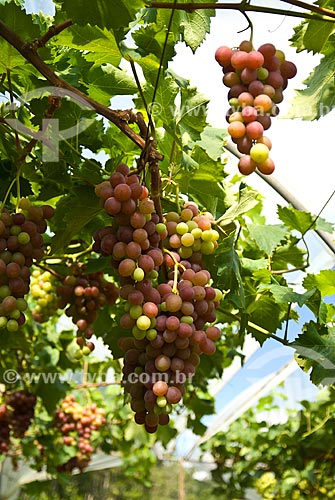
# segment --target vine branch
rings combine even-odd
[[[302,8],[314,12],[315,14],[291,11],[283,9],[254,5],[242,1],[240,4],[228,2],[226,3],[217,3],[211,2],[207,3],[189,3],[177,4],[174,8],[177,10],[183,10],[191,13],[197,10],[220,9],[233,10],[237,10],[243,13],[246,11],[268,13],[315,20],[330,22],[335,22],[335,11],[312,5],[296,0],[282,0],[287,4]],[[166,2],[152,2],[146,6],[151,8],[172,9],[172,3]]]
[[[41,46],[40,44],[48,40],[53,36],[72,24],[71,20],[62,23],[61,25],[55,26],[51,29],[41,38],[31,42],[25,42],[19,35],[14,32],[0,20],[0,35],[12,46],[48,80],[53,85],[68,91],[78,96],[94,109],[100,115],[105,117],[115,125],[129,138],[138,146],[143,150],[145,146],[145,140],[130,127],[128,123],[136,123],[137,118],[135,113],[129,110],[125,112],[121,110],[115,110],[111,109],[88,96],[58,76],[40,57],[37,52],[37,47]],[[152,148],[150,152],[151,157],[158,161],[164,158],[156,149]]]

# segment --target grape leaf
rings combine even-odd
[[[80,50],[85,51],[85,58],[87,61],[94,62],[94,65],[98,66],[104,63],[110,63],[116,66],[120,63],[121,55],[114,36],[111,31],[87,24],[86,26],[81,26],[75,25],[60,33],[57,37],[53,39],[53,44],[73,48]]]
[[[79,235],[80,232],[87,223],[101,211],[101,206],[99,198],[96,196],[92,187],[86,187],[81,185],[71,193],[71,195],[65,196],[57,203],[55,216],[53,221],[59,229],[57,233],[53,238],[51,244],[52,250],[56,253],[64,249],[74,236]]]
[[[287,233],[287,229],[282,225],[273,225],[259,226],[255,224],[248,224],[248,228],[250,236],[256,243],[258,247],[268,255],[271,255],[275,249],[280,243],[284,238]]]
[[[129,95],[136,93],[137,87],[133,77],[129,75],[126,71],[121,70],[110,64],[106,64],[101,67],[95,67],[87,73],[86,81],[88,89],[89,96],[106,105],[110,103],[111,96],[120,94]]]
[[[295,292],[291,288],[279,285],[271,284],[261,284],[258,288],[259,291],[264,290],[269,290],[273,296],[277,303],[297,303],[301,308],[307,300],[311,298],[315,291],[315,289],[308,290],[308,291],[302,294]]]
[[[87,24],[88,16],[91,25],[96,25],[102,28],[113,29],[119,40],[124,37],[120,27],[126,27],[135,17],[139,10],[145,6],[145,0],[125,0],[111,1],[107,2],[103,0],[95,0],[93,9],[91,0],[76,0],[76,3],[71,0],[62,0],[63,8],[71,19],[76,23],[83,25]]]
[[[241,215],[247,212],[259,203],[258,197],[258,193],[252,190],[244,188],[240,192],[240,196],[239,200],[235,202],[232,206],[230,206],[224,214],[220,218],[220,225],[223,226],[229,224]]]
[[[291,229],[299,231],[301,234],[305,234],[309,229],[315,228],[326,231],[331,233],[333,230],[333,225],[330,223],[319,217],[315,220],[314,216],[308,212],[296,209],[292,207],[286,207],[278,206],[277,211],[279,217],[285,225]]]
[[[312,290],[310,289],[317,288],[320,292],[322,297],[331,295],[335,294],[335,270],[323,270],[318,274],[309,274],[305,277],[303,281],[303,286],[308,290]]]
[[[201,140],[196,142],[197,145],[201,147],[205,150],[209,157],[216,161],[222,156],[223,150],[224,140],[227,135],[227,131],[224,129],[215,128],[208,125],[201,134]]]
[[[300,118],[304,120],[316,120],[330,112],[335,107],[335,85],[334,81],[335,71],[335,59],[334,54],[323,56],[320,63],[303,83],[307,86],[305,89],[296,91],[296,95],[285,118]]]
[[[210,28],[210,18],[215,16],[215,9],[210,10],[196,10],[195,12],[191,13],[180,11],[179,14],[179,23],[182,30],[183,35],[183,39],[194,53],[204,40]]]
[[[312,321],[304,325],[302,332],[295,341],[289,344],[296,349],[296,359],[299,364],[305,371],[310,372],[311,381],[316,384],[329,385],[335,383],[335,329],[319,325]]]

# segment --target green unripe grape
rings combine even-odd
[[[136,281],[138,282],[143,280],[145,276],[143,269],[138,267],[138,269],[137,267],[133,273],[132,278]]]
[[[156,224],[156,230],[158,234],[163,234],[166,230],[166,225],[163,223],[160,223]]]
[[[146,338],[150,341],[154,340],[157,336],[157,330],[156,330],[152,328],[148,329],[150,330],[147,330],[146,334]]]
[[[135,339],[141,340],[145,338],[146,336],[146,332],[147,331],[139,329],[136,325],[132,328],[132,333]]]
[[[183,235],[189,231],[188,225],[184,222],[181,222],[177,224],[176,229],[177,234]]]
[[[190,232],[194,229],[198,228],[198,224],[194,221],[192,220],[187,221],[186,223],[188,227],[189,232]]]
[[[264,144],[260,143],[256,143],[251,147],[250,152],[250,157],[257,163],[263,163],[268,158],[269,154],[269,148]]]
[[[24,245],[30,242],[30,235],[28,233],[24,232],[20,232],[20,234],[18,234],[18,240],[19,244]]]
[[[164,413],[168,414],[172,412],[173,409],[171,404],[167,404],[164,409]]]
[[[19,205],[17,206],[23,210],[28,210],[28,209],[31,205],[31,203],[29,199],[27,198],[21,198],[19,201]]]
[[[183,246],[181,246],[178,250],[179,255],[184,259],[186,259],[192,256],[193,252],[192,248]]]
[[[20,313],[19,309],[16,309],[10,313],[10,317],[11,319],[15,319],[15,320],[19,319],[21,313]]]
[[[231,98],[229,101],[230,106],[235,109],[238,109],[239,107],[239,105],[238,98]]]
[[[160,408],[162,408],[166,407],[167,403],[167,401],[165,397],[166,396],[157,396],[156,403]]]
[[[0,287],[0,298],[2,298],[2,299],[10,295],[11,293],[9,287],[6,285],[4,285]]]
[[[150,318],[150,328],[155,328],[156,324],[156,318],[154,317],[152,318]]]
[[[10,229],[10,233],[11,235],[15,235],[18,236],[21,232],[21,226],[17,225],[13,225],[13,227],[12,225]]]
[[[0,319],[0,329],[4,328],[5,326],[6,328],[7,322],[7,318],[3,316],[1,316]]]
[[[142,306],[140,305],[133,305],[129,310],[130,317],[135,320],[137,320],[142,314]]]
[[[87,346],[83,346],[81,350],[81,351],[84,356],[88,356],[91,352],[90,348]]]
[[[201,253],[203,253],[205,255],[209,255],[213,254],[215,249],[212,241],[204,241],[201,246]]]
[[[167,311],[167,307],[166,302],[162,302],[160,305],[160,308],[162,312],[166,312]]]
[[[52,283],[48,281],[45,281],[42,286],[44,291],[48,291],[47,292],[51,290],[52,288]]]
[[[191,230],[191,234],[193,235],[195,239],[201,238],[202,232],[202,230],[198,227]]]
[[[136,326],[141,330],[147,330],[150,328],[151,324],[150,318],[146,317],[148,316],[141,315],[143,316],[139,316],[136,321]]]
[[[127,301],[124,305],[124,310],[125,312],[129,312],[130,308],[131,308],[131,304],[128,302]]]
[[[266,80],[269,74],[268,70],[265,68],[261,67],[257,69],[257,78],[260,80]]]
[[[183,246],[187,247],[191,247],[194,243],[194,237],[191,233],[187,232],[181,236],[181,242]]]
[[[147,222],[149,222],[151,219],[151,213],[147,214],[144,214]]]
[[[10,332],[16,332],[18,330],[19,326],[16,320],[14,319],[9,319],[7,323],[7,330]]]
[[[165,217],[167,221],[169,221],[178,222],[179,220],[179,214],[176,212],[168,212]]]
[[[148,279],[151,281],[153,281],[157,279],[159,274],[157,270],[156,272],[155,268],[148,276]]]
[[[195,240],[193,245],[192,248],[193,251],[196,252],[201,250],[202,240],[199,238]]]
[[[190,325],[193,324],[194,319],[193,318],[192,316],[183,316],[180,318],[180,322],[183,323],[185,323]]]
[[[81,350],[78,350],[73,357],[74,357],[75,360],[79,360],[83,358],[83,354]]]
[[[134,369],[134,373],[138,374],[138,375],[142,373],[143,373],[143,368],[139,366]]]
[[[210,230],[205,230],[202,232],[201,239],[204,241],[212,241],[212,231]]]
[[[221,290],[215,288],[216,295],[215,296],[214,301],[219,302],[223,298],[223,294]]]
[[[30,291],[33,297],[36,298],[40,297],[41,293],[41,289],[38,284],[33,284],[30,289]]]

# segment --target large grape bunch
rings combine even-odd
[[[94,447],[92,441],[93,437],[93,433],[106,423],[105,412],[102,408],[98,408],[95,404],[84,406],[77,402],[73,394],[69,394],[62,402],[60,406],[56,411],[54,425],[61,433],[63,445],[67,448],[74,449],[74,456],[70,458],[67,462],[58,467],[58,471],[71,473],[73,469],[78,468],[81,472],[89,464],[91,457],[94,451]]]
[[[236,144],[238,151],[243,154],[238,165],[239,171],[246,176],[257,169],[264,174],[271,174],[275,168],[274,162],[269,155],[272,145],[270,140],[263,132],[270,128],[272,117],[278,116],[279,110],[278,105],[283,99],[283,91],[287,86],[288,80],[296,75],[297,69],[294,63],[286,60],[283,52],[270,43],[263,44],[255,51],[250,41],[243,41],[236,50],[226,46],[220,46],[215,53],[215,59],[222,67],[224,85],[230,88],[228,95],[230,107],[227,113],[228,132]]]
[[[10,332],[16,332],[25,322],[24,312],[27,308],[27,303],[24,297],[29,292],[30,274],[30,269],[34,261],[39,262],[44,257],[44,241],[42,235],[46,230],[47,226],[46,220],[53,216],[54,210],[50,205],[36,206],[32,205],[28,199],[21,199],[19,205],[20,211],[13,214],[4,207],[0,213],[0,329],[6,329]]]
[[[16,391],[10,394],[4,403],[0,405],[0,454],[9,452],[12,437],[22,439],[27,431],[31,423],[34,416],[36,400],[36,396],[26,391]]]
[[[81,349],[81,354],[88,355],[94,350],[95,346],[92,341],[88,341],[94,334],[93,324],[98,315],[98,310],[106,305],[114,305],[119,293],[117,286],[113,283],[105,279],[102,272],[85,273],[85,265],[74,264],[70,266],[68,275],[64,278],[62,283],[56,289],[58,300],[58,308],[65,309],[65,314],[72,318],[72,322],[77,326],[77,343]]]
[[[201,214],[194,203],[188,202],[180,213],[170,212],[160,221],[146,187],[141,185],[138,176],[132,173],[126,165],[120,164],[109,180],[96,185],[96,193],[103,201],[105,210],[112,218],[112,224],[96,231],[93,249],[105,256],[111,256],[111,262],[120,278],[120,296],[124,303],[124,313],[119,322],[125,333],[118,342],[124,353],[123,379],[125,391],[130,395],[131,407],[135,414],[135,422],[143,424],[148,432],[155,432],[159,424],[166,425],[173,405],[180,402],[185,391],[186,382],[192,377],[200,361],[200,354],[212,354],[216,351],[214,341],[220,337],[220,330],[212,325],[216,320],[215,310],[222,296],[221,292],[212,287],[210,274],[204,267],[202,256],[212,254],[217,246],[218,233],[212,229],[213,217],[208,213]]]

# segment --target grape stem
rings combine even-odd
[[[237,10],[241,12],[248,11],[274,14],[283,15],[291,17],[296,17],[304,19],[310,19],[331,22],[335,22],[335,11],[327,9],[298,0],[283,0],[285,3],[311,11],[315,13],[315,14],[268,7],[252,5],[243,1],[239,4],[230,2],[224,3],[207,2],[201,3],[181,3],[172,7],[172,4],[168,2],[152,2],[146,6],[149,8],[166,9],[184,10],[191,13],[197,10],[220,9],[233,10]]]
[[[164,248],[163,249],[164,252],[169,254],[174,263],[174,276],[172,292],[176,294],[179,294],[177,286],[178,282],[178,272],[179,272],[178,268],[180,267],[184,272],[186,269],[186,268],[176,260],[172,252]]]

